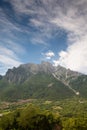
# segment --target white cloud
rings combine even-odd
[[[37,19],[34,19],[34,18],[30,20],[31,24],[37,27],[44,26],[43,22]]]
[[[53,37],[53,34],[55,34],[55,31],[61,29],[59,30],[63,30],[67,32],[67,48],[64,52],[62,49],[59,53],[59,57],[58,60],[54,61],[56,63],[54,64],[59,64],[71,69],[82,72],[87,74],[87,0],[45,0],[41,0],[36,2],[33,0],[10,0],[11,4],[12,4],[16,14],[20,16],[20,14],[32,16],[30,21],[30,16],[29,19],[31,25],[39,29],[39,33],[37,33],[35,32],[33,39],[31,39],[35,44],[35,42],[41,44],[39,43],[44,43],[44,39]],[[45,56],[48,60],[49,59],[55,55],[51,53],[47,54],[45,54]],[[38,36],[41,35],[41,37]]]
[[[45,53],[46,56],[51,57],[55,56],[55,55],[52,51],[48,51],[50,52]]]
[[[4,75],[8,69],[9,68],[11,68],[15,66],[16,67],[20,65],[21,64],[23,63],[21,62],[19,56],[20,58],[20,55],[25,53],[25,48],[24,50],[23,46],[18,44],[18,39],[14,34],[14,32],[20,32],[24,31],[13,21],[12,23],[10,19],[9,21],[9,18],[8,18],[3,10],[3,9],[0,8],[0,30],[1,28],[0,35],[0,74]]]
[[[12,50],[0,45],[0,74],[4,75],[9,67],[10,68],[11,68],[15,66],[16,67],[20,65],[21,64],[23,63],[19,60],[19,59],[16,53]]]
[[[44,53],[42,53],[47,60],[49,60],[53,57],[55,56],[54,52],[50,50],[49,51],[43,54]]]
[[[7,31],[11,36],[15,36],[11,34],[13,34],[13,30],[14,31],[22,32],[22,30],[19,25],[15,22],[10,20],[8,16],[7,16],[3,10],[3,9],[0,8],[0,28],[1,28],[3,33],[6,34],[7,34]]]
[[[51,14],[52,11],[50,6],[52,3],[52,6],[54,2],[50,1],[52,0],[48,1],[40,0],[41,1],[27,0],[10,0],[10,1],[8,0],[11,4],[12,5],[16,15],[17,15],[20,20],[22,19],[21,16],[23,15],[27,16],[28,23],[26,24],[30,27],[31,25],[31,27],[36,29],[38,31],[33,32],[33,39],[31,36],[31,40],[33,44],[38,44],[42,43],[41,44],[45,43],[45,45],[47,44],[46,40],[50,38],[53,38],[51,37],[55,34],[53,33],[56,32],[56,27],[50,22]],[[57,32],[58,34],[58,30],[57,28]],[[39,39],[41,40],[38,40]]]
[[[66,67],[67,68],[69,68],[73,70],[81,72],[87,74],[87,44],[86,40],[87,42],[87,37],[82,38],[84,39],[79,40],[73,44],[69,45],[66,51],[62,51],[59,53],[59,57],[60,57],[58,60],[54,61],[54,64],[57,65],[59,64]]]
[[[36,44],[34,45],[38,44],[47,45],[42,35],[38,35],[40,36],[35,36],[31,38],[31,40],[32,44]]]
[[[8,66],[11,67],[15,66],[15,67],[19,65],[20,64],[22,63],[16,60],[18,59],[14,59],[8,56],[2,55],[0,55],[0,63]]]
[[[63,66],[71,69],[77,71],[87,74],[87,23],[86,25],[87,17],[87,2],[86,0],[82,1],[82,0],[79,1],[77,0],[77,3],[74,1],[75,2],[69,5],[67,3],[66,8],[67,6],[66,11],[66,16],[65,13],[64,14],[62,7],[59,11],[59,14],[54,17],[56,18],[52,19],[51,20],[51,21],[54,25],[63,29],[67,32],[67,38],[68,46],[66,50],[65,51],[61,50],[58,55],[59,55],[59,56],[58,60],[55,60],[53,61],[55,65],[57,65],[59,64]]]

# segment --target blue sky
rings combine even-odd
[[[71,0],[73,1],[67,0],[0,0],[0,74],[5,74],[8,68],[16,67],[20,65],[20,64],[29,63],[39,63],[44,60],[44,61],[48,61],[54,64],[55,65],[61,65],[67,68],[87,74],[87,23],[86,25],[87,17],[87,0]]]

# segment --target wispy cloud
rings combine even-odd
[[[20,65],[21,63],[22,65],[22,61],[20,57],[20,56],[26,53],[26,49],[24,47],[21,43],[20,41],[22,40],[18,38],[20,37],[14,35],[14,32],[17,32],[15,33],[23,31],[19,26],[15,25],[15,23],[8,20],[8,19],[4,13],[2,9],[0,13],[1,14],[0,21],[0,30],[1,28],[0,35],[0,74],[5,74],[8,68],[11,68],[15,66],[16,67]]]
[[[38,37],[37,35],[31,38],[31,40],[32,44],[36,44],[34,45],[39,44],[47,45],[46,44],[46,43],[42,35],[41,37],[40,34]]]
[[[18,58],[16,54],[17,53],[15,53],[9,49],[5,48],[7,47],[1,46],[0,47],[0,72],[1,74],[5,74],[5,72],[6,72],[8,68],[12,68],[13,66],[17,67],[18,66],[22,63]],[[4,70],[4,71],[3,72],[3,70]]]
[[[54,5],[55,7],[54,3],[56,3],[51,1],[52,0],[48,1],[41,0],[39,1],[29,0],[21,1],[23,0],[16,1],[18,0],[10,0],[10,2],[15,12],[16,16],[20,17],[19,18],[23,20],[21,16],[23,16],[23,15],[27,17],[27,22],[28,20],[27,27],[31,27],[30,26],[35,29],[35,34],[33,31],[33,37],[31,37],[31,42],[32,40],[34,44],[34,41],[36,45],[36,43],[38,44],[42,43],[40,44],[46,43],[47,45],[46,40],[51,38],[52,38],[52,37],[57,30],[57,32],[58,34],[58,29],[56,29],[56,28],[53,23],[50,22],[50,18],[52,19],[54,15],[52,12],[53,12],[52,8],[54,8],[50,6]],[[38,40],[36,39],[40,39],[40,43]],[[25,22],[26,24],[26,21]]]
[[[23,30],[19,27],[21,26],[16,25],[18,24],[13,21],[10,20],[12,19],[8,18],[10,17],[6,15],[2,8],[0,8],[0,27],[2,31],[3,32],[0,32],[1,33],[8,35],[11,35],[9,36],[14,37],[14,33],[12,32],[19,31],[17,32],[21,31],[20,32]]]
[[[59,0],[27,0],[7,0],[11,5],[13,9],[15,15],[18,19],[18,23],[15,19],[15,24],[13,24],[6,19],[4,21],[4,16],[0,16],[2,17],[1,22],[6,27],[8,26],[7,32],[9,32],[9,34],[15,36],[12,31],[12,29],[18,32],[24,31],[26,34],[31,32],[34,28],[33,33],[33,34],[30,40],[31,40],[33,44],[42,44],[46,43],[47,39],[51,39],[56,33],[58,30],[57,36],[59,36],[59,32],[60,34],[63,29],[67,34],[67,48],[65,51],[61,50],[62,51],[58,53],[58,57],[60,57],[55,61],[53,61],[57,64],[59,64],[71,69],[82,72],[87,74],[87,35],[86,37],[87,31],[87,22],[86,24],[87,18],[87,0],[61,0],[63,1]],[[23,15],[26,19],[27,20],[23,22]],[[3,30],[3,35],[5,31],[5,27]],[[22,29],[20,25],[21,24],[23,25]],[[29,31],[30,28],[29,27],[33,28],[30,30]],[[8,24],[8,25],[6,24],[7,22]],[[1,25],[3,28],[2,24]]]
[[[3,9],[1,7],[0,9],[0,31],[1,29],[0,34],[0,74],[4,75],[6,72],[8,68],[12,68],[14,66],[16,67],[20,65],[22,62],[20,58],[21,53],[22,54],[25,54],[25,50],[21,44],[18,44],[19,40],[19,37],[14,34],[20,32],[22,32],[23,31],[18,24],[13,21],[10,20],[8,16],[7,17]]]

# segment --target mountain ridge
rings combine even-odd
[[[13,69],[9,69],[6,74],[6,75],[0,78],[0,96],[1,100],[16,100],[21,99],[36,98],[46,99],[50,100],[51,99],[55,99],[70,98],[74,96],[78,96],[80,95],[87,98],[86,90],[87,88],[86,86],[87,82],[87,76],[82,74],[78,72],[72,71],[61,66],[56,66],[58,67],[53,66],[51,63],[47,62],[43,62],[40,64],[32,64],[34,63],[23,64],[16,68],[15,66]],[[82,87],[78,86],[81,84]],[[81,90],[82,88],[82,92],[81,94]]]
[[[67,69],[59,65],[56,67],[51,64],[52,63],[47,62],[43,62],[45,61],[41,62],[41,64],[35,64],[31,63],[23,64],[16,68],[15,66],[13,69],[8,69],[8,71],[7,71],[5,76],[3,76],[8,78],[10,76],[12,79],[12,73],[15,74],[15,72],[18,76],[19,74],[23,75],[24,73],[24,75],[28,76],[39,73],[44,72],[50,74],[55,73],[59,79],[63,78],[66,79],[71,78],[75,78],[81,75],[85,75],[78,72],[74,71],[73,71],[69,69]]]

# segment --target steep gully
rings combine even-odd
[[[63,84],[65,84],[68,88],[74,92],[74,94],[78,96],[79,94],[80,96],[80,93],[74,89],[69,85],[69,83],[64,80],[62,80]],[[59,81],[61,81],[54,72],[53,74],[52,72],[53,77]]]

